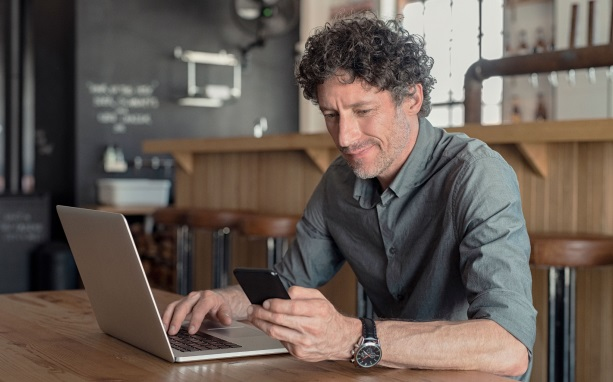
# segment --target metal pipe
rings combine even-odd
[[[610,23],[609,41],[609,44],[613,44],[613,2],[611,5]]]
[[[569,48],[574,48],[575,46],[576,34],[576,29],[578,10],[578,4],[573,4],[572,7],[570,25],[569,46]]]
[[[6,190],[11,193],[16,194],[20,193],[21,189],[22,149],[22,142],[21,127],[23,118],[22,113],[23,79],[22,67],[23,59],[23,42],[22,23],[23,19],[22,4],[21,0],[12,0],[9,5],[8,18],[8,30],[6,60],[6,105],[5,109],[6,115],[6,138],[5,142],[6,146]]]
[[[588,25],[587,36],[588,36],[587,40],[587,45],[589,46],[593,46],[594,30],[594,1],[592,0],[590,2],[589,0],[588,15]]]
[[[494,60],[486,60],[482,59],[472,64],[466,72],[464,85],[465,97],[464,101],[465,111],[465,123],[481,123],[481,93],[482,83],[485,79],[495,76],[518,75],[537,73],[546,73],[558,71],[613,66],[613,44],[604,45],[542,53],[530,55],[507,57]]]

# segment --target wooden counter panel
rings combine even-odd
[[[268,213],[278,213],[301,214],[310,195],[321,177],[321,172],[302,151],[277,153],[273,152],[255,153],[228,153],[201,155],[197,156],[195,162],[195,176],[190,177],[183,172],[177,178],[177,189],[182,189],[187,185],[188,192],[178,193],[176,202],[177,206],[188,206],[218,208],[250,209]]]
[[[211,153],[194,155],[194,171],[192,175],[179,168],[176,174],[176,183],[175,204],[180,207],[185,206],[252,210],[267,213],[290,214],[301,214],[314,189],[321,178],[322,172],[303,150],[289,151],[222,153]],[[355,277],[349,267],[345,266],[330,283],[320,289],[340,310],[349,314],[355,314],[357,303],[356,282]],[[232,267],[266,267],[265,241],[238,237],[232,240]],[[195,260],[195,289],[208,289],[211,285],[210,235],[199,232]]]
[[[510,145],[492,145],[513,167],[517,173],[527,226],[530,231],[549,232],[581,232],[613,234],[613,142],[548,143],[548,164],[550,171],[546,178],[536,175],[528,166],[514,147]],[[608,381],[613,371],[613,308],[613,266],[589,269],[579,269],[577,273],[577,328],[576,369],[577,381]],[[539,313],[537,319],[537,339],[534,351],[535,362],[532,377],[534,381],[546,380],[547,328],[547,272],[542,269],[533,269],[533,296],[535,306]]]

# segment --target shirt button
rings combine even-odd
[[[400,301],[404,300],[405,297],[404,294],[397,294],[396,297],[397,300]]]
[[[391,255],[395,255],[397,252],[396,248],[395,247],[391,247],[389,251],[389,252]]]

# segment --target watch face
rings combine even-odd
[[[377,364],[380,360],[382,355],[380,347],[373,343],[366,343],[361,346],[356,353],[355,360],[358,365],[362,367],[371,367]]]

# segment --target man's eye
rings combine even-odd
[[[357,110],[356,113],[358,115],[366,115],[372,110],[368,109],[360,109],[362,110]]]
[[[328,119],[332,119],[336,117],[338,115],[334,113],[326,113],[325,115],[324,113],[324,118]]]

